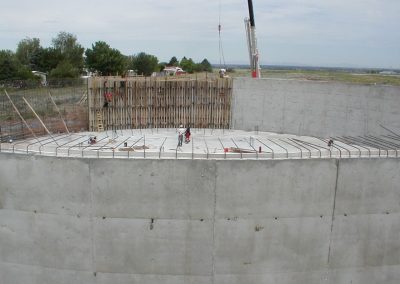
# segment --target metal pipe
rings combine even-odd
[[[67,141],[69,142],[63,144],[56,147],[56,157],[58,153],[58,149],[63,146],[68,145],[68,144],[77,140],[81,138],[85,137],[85,135],[79,135],[79,137],[70,141]],[[72,135],[74,135],[73,133]]]
[[[252,142],[247,141],[247,139],[245,139],[253,149],[255,151],[256,155],[256,159],[258,159],[258,152],[253,146],[251,143]],[[252,138],[253,137],[250,137],[250,141]]]
[[[68,158],[69,157],[70,149],[82,144],[85,140],[86,142],[87,140],[86,138],[84,141],[80,142],[69,147],[68,146],[67,153]],[[69,141],[71,142],[67,143],[68,144],[74,141]],[[83,136],[86,137],[86,136],[87,135]]]
[[[341,143],[345,144],[350,147],[357,149],[359,153],[359,156],[360,158],[362,153],[360,148],[355,146],[352,144],[348,143],[345,141],[344,141],[339,137],[335,137],[334,139],[341,142]],[[366,149],[369,151],[369,150],[367,147]]]
[[[203,137],[206,147],[207,151],[207,160],[209,157],[209,151],[207,143],[205,139],[205,137]]]
[[[366,136],[359,136],[359,138],[367,141],[370,143],[374,144],[372,145],[377,145],[378,147],[382,147],[382,150],[387,152],[386,155],[388,158],[389,154],[389,149],[392,150],[394,149],[392,149],[383,143],[380,142]]]
[[[110,139],[109,142],[108,142],[100,147],[100,148],[97,149],[97,158],[99,158],[99,151],[104,148],[106,147],[104,146],[106,146],[114,141],[114,139]],[[115,148],[111,147],[112,150],[115,150],[113,149]],[[114,157],[114,152],[113,155]],[[99,141],[101,141],[100,139]]]
[[[131,138],[131,136],[129,137],[114,147],[114,149],[120,147],[120,145],[124,144],[125,142]]]
[[[313,146],[311,143],[304,141],[293,138],[292,140],[295,142],[297,141],[299,144],[303,144],[307,145],[312,148],[318,151],[319,152],[319,156],[320,158],[322,157],[322,153],[320,149],[318,148],[320,147]],[[303,147],[305,147],[304,145]]]
[[[159,160],[161,157],[161,150],[164,144],[167,139],[167,138],[166,136],[163,142],[160,147],[159,152]]]
[[[231,138],[232,141],[236,147],[240,152],[240,156],[242,160],[243,157],[242,152],[241,150],[235,142],[233,138]]]
[[[27,145],[26,149],[26,153],[29,153],[29,147],[38,143],[41,145],[42,145],[41,141],[42,142],[49,140],[52,140],[51,142],[53,142],[53,140],[52,139],[47,137],[47,138],[44,139],[36,142],[33,142]]]
[[[130,158],[130,150],[129,149],[131,148],[142,139],[144,138],[142,137],[139,138],[139,139],[134,142],[131,146],[128,146],[129,150],[128,148],[128,158]]]
[[[85,149],[88,148],[92,147],[94,145],[90,144],[89,145],[82,148],[81,151],[81,157],[84,157],[84,153],[83,155]],[[107,134],[105,137],[96,141],[96,144],[101,141],[102,141],[107,138],[109,138],[109,137]]]
[[[270,158],[274,159],[274,152],[272,148],[267,145],[257,138],[255,139],[258,141],[266,147],[271,150],[272,154],[272,157]]]
[[[365,137],[368,137],[377,141],[381,142],[385,145],[388,145],[392,147],[400,148],[400,144],[397,144],[391,141],[386,140],[380,137],[377,137],[372,135],[368,135]]]
[[[225,148],[220,138],[218,136],[218,139],[221,145],[224,152],[224,159],[226,159],[226,153]]]
[[[265,139],[271,141],[272,143],[285,150],[287,155],[286,154],[287,158],[289,158],[288,151],[286,148],[275,142],[271,139]]]
[[[13,143],[12,147],[13,145],[13,153],[15,153],[15,146],[21,144],[25,143],[26,142],[28,141],[21,141],[19,142]]]
[[[348,152],[349,158],[351,158],[351,151],[345,147],[342,146],[337,143],[333,144],[335,145],[339,148],[341,148]],[[331,137],[329,138],[334,140],[334,138]],[[343,144],[345,144],[344,142]]]
[[[39,152],[41,155],[41,149],[43,146],[48,144],[52,142],[53,141],[49,141],[49,142],[43,144],[39,146]],[[64,138],[69,137],[71,134],[66,135],[68,136],[60,135],[60,138],[57,138],[56,141],[57,141]],[[57,135],[56,137],[58,137]]]
[[[330,148],[328,147],[323,146],[318,144],[316,144],[309,142],[302,141],[303,143],[307,144],[311,147],[314,146],[320,148],[322,148],[328,151],[329,151],[329,156],[331,159],[332,155],[332,152]],[[317,139],[321,141],[323,140],[316,138]],[[298,140],[300,141],[302,140]]]
[[[363,146],[357,144],[357,146],[359,147],[354,146],[354,142],[353,142],[350,140],[348,140],[344,137],[340,137],[338,138],[334,138],[337,139],[343,143],[344,143],[350,146],[354,147],[358,149],[358,147],[365,149],[369,152],[368,153],[369,157],[371,157],[371,152],[370,148]],[[345,141],[342,141],[343,140]]]
[[[385,127],[381,125],[380,124],[381,127],[391,133],[400,138],[400,135]]]
[[[371,143],[366,142],[355,137],[349,136],[345,136],[343,137],[351,141],[352,141],[358,145],[360,144],[366,146],[373,148],[373,149],[377,149],[378,151],[379,158],[381,155],[381,149],[376,147],[377,146]]]
[[[400,138],[392,135],[384,135],[381,137],[386,137],[392,139],[393,140],[400,141]]]
[[[282,139],[277,139],[284,143],[291,145],[293,147],[298,148],[296,149],[300,150],[300,157],[303,158],[303,153],[301,148],[296,146],[297,145],[294,145]],[[311,151],[310,153],[310,158],[311,156]]]
[[[371,138],[367,136],[358,136],[359,139],[366,141],[369,143],[372,143],[370,144],[375,145],[379,147],[382,147],[382,150],[388,150],[385,148],[389,148],[385,144],[375,140],[376,139]]]
[[[332,147],[338,150],[339,152],[339,158],[343,157],[342,156],[342,150],[341,152],[340,148],[337,147],[333,145],[330,147]],[[325,143],[326,143],[328,142],[324,140],[319,138],[315,138]]]
[[[303,143],[299,143],[294,140],[296,139],[290,138],[287,139],[291,141],[294,143],[299,146],[305,148],[308,152],[309,150],[309,158],[312,158],[312,151],[308,148],[306,146],[305,147]],[[321,158],[321,154],[320,152],[320,156]]]
[[[339,144],[340,143],[335,143],[334,146],[335,144],[338,148],[342,148],[343,149],[348,153],[349,157],[350,159],[351,157],[351,152],[347,147],[343,147],[345,146]],[[348,146],[348,144],[346,143],[344,143],[339,140],[339,142],[345,145],[346,146]],[[330,137],[330,140],[331,138],[334,142],[335,140],[335,138]]]

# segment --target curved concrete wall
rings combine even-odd
[[[232,121],[234,129],[253,130],[257,127],[261,131],[266,131],[323,137],[348,135],[353,136],[371,134],[389,134],[386,130],[382,129],[379,124],[400,132],[400,87],[346,84],[335,82],[323,82],[290,80],[268,79],[234,78],[233,93],[234,100],[232,108]]]
[[[229,161],[195,160],[124,160],[68,159],[0,153],[0,272],[2,284],[91,283],[168,283],[218,283],[222,284],[261,283],[390,283],[397,284],[400,277],[400,190],[400,159],[385,159]]]

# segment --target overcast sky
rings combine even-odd
[[[222,43],[226,63],[249,63],[243,19],[248,16],[247,0],[217,0],[213,1],[201,0],[78,0],[1,0],[0,17],[0,49],[15,49],[20,40],[27,37],[40,39],[43,47],[51,46],[51,40],[62,30],[76,35],[79,43],[89,49],[94,42],[101,40],[106,42],[126,55],[131,55],[143,51],[157,56],[160,61],[168,61],[173,55],[180,59],[184,56],[193,58],[197,63],[206,57],[211,63],[219,63],[218,23],[221,18],[222,30]],[[400,0],[253,0],[258,42],[261,64],[362,67],[400,68]]]

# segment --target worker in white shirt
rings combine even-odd
[[[183,138],[183,136],[186,130],[183,126],[182,124],[181,124],[178,129],[178,146],[182,146]]]

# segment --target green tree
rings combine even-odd
[[[174,55],[170,60],[168,64],[168,66],[177,66],[179,65],[179,61],[178,60]]]
[[[208,60],[207,59],[203,59],[203,61],[199,64],[200,66],[200,71],[207,72],[212,72],[212,67]]]
[[[112,75],[123,74],[126,68],[126,58],[116,49],[111,48],[107,43],[102,41],[98,41],[93,45],[91,49],[87,49],[85,53],[86,57],[86,64],[88,68],[92,71],[96,71],[101,73],[101,75]]]
[[[59,63],[63,61],[63,57],[60,51],[51,47],[47,48],[43,48],[38,52],[37,59],[37,67],[38,71],[41,71],[46,73],[50,73],[52,69],[56,68],[57,67]]]
[[[180,62],[180,67],[185,71],[189,73],[194,73],[196,66],[196,65],[192,59],[192,58],[187,59],[186,57],[183,57],[181,61]]]
[[[18,44],[16,52],[16,56],[21,63],[32,70],[37,70],[38,68],[38,62],[40,53],[42,48],[40,45],[40,40],[37,38],[27,38],[22,40],[18,43]]]
[[[160,62],[159,64],[158,62],[158,71],[163,71],[168,64],[169,63],[164,62]]]
[[[78,69],[80,73],[83,68],[84,64],[84,60],[83,56],[85,49],[78,43],[75,35],[65,32],[60,32],[57,37],[52,39],[53,48],[59,52],[62,56],[62,61],[66,61],[70,63],[73,67]]]
[[[158,63],[158,59],[156,56],[144,53],[145,52],[141,52],[134,56],[133,57],[133,68],[138,74],[142,74],[146,76],[150,76],[153,72],[158,71],[159,71]]]
[[[53,78],[75,78],[79,76],[79,70],[72,65],[69,61],[61,61],[57,66],[56,68],[52,69],[52,71],[50,73],[50,77]]]
[[[26,67],[20,63],[16,56],[12,51],[8,50],[0,50],[0,80],[19,80],[32,79],[35,77],[30,70]]]
[[[193,70],[195,72],[203,72],[203,66],[199,63],[195,63]]]

